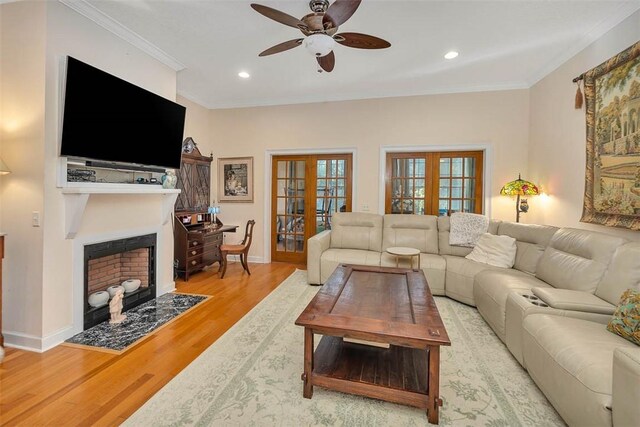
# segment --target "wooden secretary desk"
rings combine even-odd
[[[207,213],[210,203],[211,177],[211,169],[212,157],[203,156],[191,138],[187,138],[183,144],[182,160],[176,187],[181,190],[175,205],[174,222],[174,258],[176,262],[177,273],[183,275],[186,281],[191,275],[216,262],[221,262],[220,247],[223,241],[223,232],[236,232],[237,226],[225,226],[219,219],[213,220],[212,215]]]

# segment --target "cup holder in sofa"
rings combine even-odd
[[[549,305],[541,301],[531,301],[532,304],[542,307],[549,307]]]
[[[530,300],[534,301],[540,299],[537,296],[533,295],[526,294],[522,294],[523,297]]]

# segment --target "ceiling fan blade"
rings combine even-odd
[[[252,3],[251,7],[259,13],[273,20],[286,25],[296,28],[303,29],[301,28],[307,29],[306,25],[298,19],[292,16],[278,10],[265,6],[257,4]]]
[[[327,72],[331,72],[334,68],[335,64],[335,56],[333,51],[330,52],[330,53],[324,56],[316,58],[318,63],[323,70]]]
[[[361,3],[361,0],[337,0],[329,6],[323,17],[323,25],[325,29],[338,27],[348,20],[354,13]]]
[[[340,44],[349,47],[363,49],[381,49],[390,47],[392,45],[385,40],[369,35],[358,33],[347,32],[336,34],[334,37],[335,41]]]
[[[276,45],[269,48],[260,53],[258,56],[262,57],[282,52],[293,48],[298,46],[302,43],[303,39],[301,38],[287,41]]]

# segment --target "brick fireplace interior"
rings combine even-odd
[[[123,311],[128,310],[156,297],[156,286],[155,282],[156,270],[156,234],[149,234],[94,244],[84,246],[84,330],[109,319],[109,306],[93,307],[88,304],[88,296],[99,291],[106,291],[109,286],[119,285],[124,281],[131,279],[139,279],[141,283],[139,290],[124,294]]]

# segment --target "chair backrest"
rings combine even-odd
[[[255,224],[255,220],[249,220],[246,225],[245,231],[245,235],[241,244],[242,245],[246,247],[247,250],[250,247],[252,239],[253,228]]]

